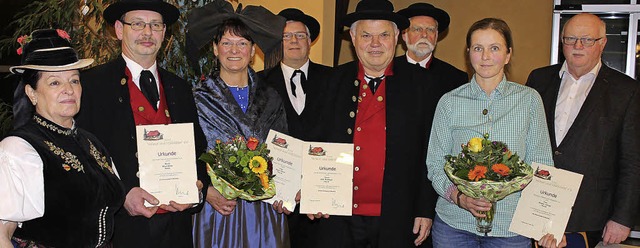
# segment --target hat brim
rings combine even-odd
[[[399,14],[407,18],[418,16],[428,16],[434,18],[438,23],[438,32],[442,32],[446,30],[450,23],[450,16],[443,10],[435,8],[429,9],[408,8],[398,11],[398,15]]]
[[[52,72],[60,71],[64,71],[84,68],[90,65],[94,62],[94,59],[91,58],[87,59],[81,59],[71,64],[55,66],[35,65],[26,65],[14,66],[9,68],[10,72],[14,74],[23,74],[26,69],[30,69],[40,71],[54,71]]]
[[[409,20],[405,17],[396,13],[391,12],[379,11],[360,11],[349,14],[345,16],[342,22],[344,26],[349,27],[355,22],[361,20],[386,20],[394,22],[397,26],[399,30],[405,30],[409,25]]]
[[[156,12],[162,15],[164,24],[170,25],[176,22],[179,17],[180,13],[178,9],[171,4],[162,1],[150,3],[148,2],[139,3],[141,2],[117,2],[110,5],[104,10],[103,16],[106,21],[111,24],[114,24],[116,20],[120,20],[121,16],[130,11],[137,10],[148,10]]]
[[[309,29],[311,41],[315,41],[319,35],[320,29],[320,25],[318,21],[314,18],[308,15],[304,14],[305,15],[280,15],[287,19],[287,21],[297,21],[301,22]]]

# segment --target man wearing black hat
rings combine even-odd
[[[400,66],[406,66],[411,67],[419,63],[419,67],[425,68],[436,77],[438,78],[438,83],[450,85],[449,89],[453,89],[469,81],[468,74],[445,62],[437,58],[433,54],[438,38],[438,34],[444,31],[448,28],[450,21],[450,17],[445,11],[427,3],[414,3],[408,7],[399,11],[398,14],[402,15],[409,19],[410,23],[409,28],[403,31],[402,37],[407,47],[406,55],[397,57],[395,61]]]
[[[200,210],[201,203],[194,208],[189,204],[179,204],[172,201],[170,205],[148,208],[143,205],[145,201],[154,204],[158,203],[157,199],[141,188],[139,180],[135,126],[139,125],[181,123],[193,123],[196,141],[196,156],[203,152],[206,146],[203,133],[199,126],[190,84],[173,74],[157,66],[156,57],[163,41],[167,26],[172,24],[179,18],[179,10],[172,5],[159,0],[124,0],[107,6],[104,12],[104,17],[107,22],[114,24],[116,36],[121,40],[122,56],[112,61],[84,72],[81,76],[85,82],[82,100],[83,105],[78,118],[78,124],[96,135],[110,151],[115,165],[127,192],[124,207],[127,211],[121,211],[116,215],[115,230],[113,242],[114,247],[192,247],[193,243],[191,231],[191,214]],[[206,173],[203,165],[198,165],[198,178],[207,185]]]
[[[343,24],[348,27],[358,60],[336,67],[330,79],[328,106],[327,124],[332,129],[325,135],[329,142],[354,143],[353,197],[352,217],[334,216],[318,220],[312,243],[307,247],[413,247],[421,245],[428,236],[434,214],[436,196],[427,177],[425,162],[426,144],[435,107],[442,93],[438,85],[426,71],[397,66],[393,64],[399,33],[409,25],[408,19],[393,12],[393,4],[386,0],[363,0],[358,3],[355,12],[344,17]]]
[[[287,117],[289,135],[304,140],[320,140],[322,134],[319,129],[323,127],[319,124],[327,87],[327,79],[331,72],[331,68],[323,65],[312,62],[309,58],[311,44],[317,39],[320,31],[320,24],[316,19],[295,8],[289,8],[281,11],[278,15],[284,17],[287,21],[283,31],[283,58],[280,65],[259,73],[270,86],[274,87],[283,100]],[[300,218],[298,205],[293,213],[287,216],[292,247],[302,247],[308,235],[307,228],[310,223],[306,217]]]
[[[326,79],[331,71],[330,67],[315,63],[309,60],[310,48],[312,43],[317,39],[320,29],[320,25],[316,19],[297,9],[289,8],[281,11],[278,15],[287,18],[286,26],[283,31],[283,51],[284,55],[280,65],[260,73],[265,79],[267,83],[276,89],[284,101],[290,135],[303,140],[318,140],[319,133],[316,129],[320,110],[323,106],[321,102],[326,91]]]

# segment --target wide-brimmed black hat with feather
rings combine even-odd
[[[393,4],[387,0],[362,0],[357,4],[355,12],[349,14],[344,17],[343,21],[343,25],[349,27],[355,22],[359,20],[387,20],[395,23],[399,30],[404,30],[409,26],[409,22],[407,18],[403,16],[393,12],[394,10]]]
[[[287,21],[297,21],[301,22],[309,29],[311,41],[315,41],[319,34],[320,30],[320,25],[318,21],[313,17],[306,14],[300,10],[295,8],[288,8],[279,12],[278,15],[286,18]]]
[[[410,18],[416,16],[428,16],[434,18],[438,23],[438,32],[442,32],[447,29],[450,23],[450,17],[447,12],[441,9],[437,8],[430,4],[426,3],[414,3],[406,8],[398,11],[398,14],[405,16],[406,18]]]
[[[156,12],[162,15],[164,24],[170,25],[177,21],[179,17],[180,13],[178,9],[174,5],[167,3],[162,0],[122,0],[122,1],[114,3],[110,5],[104,10],[103,17],[108,23],[113,24],[122,17],[122,15],[130,11],[137,10],[148,10]]]
[[[228,19],[234,18],[238,19],[248,27],[249,34],[254,41],[265,55],[265,70],[270,63],[271,57],[276,55],[279,50],[281,54],[282,38],[282,34],[286,20],[283,16],[278,16],[261,6],[246,6],[244,9],[240,3],[235,11],[229,2],[222,0],[215,0],[204,6],[191,10],[187,17],[188,21],[186,28],[186,39],[187,57],[192,66],[197,66],[200,58],[200,50],[207,45],[211,45],[214,34],[218,32],[218,29],[223,22]]]

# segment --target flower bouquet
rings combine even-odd
[[[211,179],[213,187],[217,190],[227,199],[232,199],[239,198],[250,201],[260,200],[270,198],[274,196],[276,192],[271,171],[271,157],[269,157],[269,151],[265,143],[260,143],[254,136],[247,139],[241,136],[237,136],[226,143],[216,139],[216,146],[212,149],[200,156],[199,159],[207,163],[207,172]]]
[[[508,195],[521,190],[525,188],[532,179],[533,175],[533,169],[521,160],[517,154],[512,154],[505,143],[497,141],[489,141],[489,134],[485,134],[483,138],[475,137],[470,139],[468,143],[462,145],[462,151],[457,156],[449,155],[445,156],[446,163],[444,167],[445,172],[452,182],[457,186],[458,190],[470,197],[477,198],[484,198],[492,203],[491,210],[483,213],[487,216],[482,218],[477,217],[477,231],[485,233],[491,232],[493,219],[495,212],[495,203]]]

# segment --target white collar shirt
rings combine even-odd
[[[131,73],[134,84],[140,89],[140,85],[139,82],[142,70],[149,70],[153,75],[155,79],[157,89],[158,89],[159,92],[159,80],[157,69],[157,62],[153,62],[155,63],[150,67],[146,69],[131,59],[126,56],[126,55],[122,54],[123,57],[126,63],[127,68],[128,68]]]
[[[291,90],[291,78],[293,74],[296,69],[281,63],[282,72],[283,72],[285,86],[287,93],[289,99],[295,111],[299,115],[303,112],[305,105],[306,95],[302,87],[301,81],[300,74],[297,74],[295,78],[293,78],[293,83],[296,87],[295,88],[296,96],[294,96]],[[303,66],[299,68],[305,75],[307,81],[309,76],[308,77],[309,60],[308,60]]]
[[[558,74],[561,79],[561,83],[555,109],[554,124],[556,144],[559,146],[574,122],[594,83],[601,65],[600,61],[591,71],[577,79],[576,79],[568,72],[566,60]]]
[[[429,55],[428,57],[423,60],[418,62],[413,59],[407,54],[405,56],[409,64],[414,64],[419,63],[422,68],[426,68],[427,63],[429,62],[432,57],[433,54]]]

